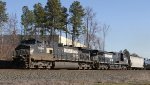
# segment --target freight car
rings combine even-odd
[[[130,69],[144,69],[144,58],[137,56],[130,55],[130,60],[131,64],[130,65]]]
[[[129,52],[127,51],[113,52],[109,52],[97,50],[89,49],[85,48],[68,46],[64,46],[55,42],[51,42],[53,43],[52,45],[44,44],[41,42],[34,39],[30,39],[32,40],[25,40],[20,43],[21,44],[16,47],[13,57],[13,61],[16,67],[19,68],[44,68],[48,69],[59,68],[67,68],[86,69],[106,69],[104,70],[111,69],[125,69],[123,70],[130,69],[144,69],[144,58],[140,57],[131,56]]]

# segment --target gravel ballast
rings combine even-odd
[[[82,85],[89,85],[99,83],[120,83],[137,82],[150,82],[150,71],[148,70],[29,70],[11,69],[0,69],[0,85],[77,85],[81,84]]]

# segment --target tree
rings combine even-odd
[[[45,5],[46,15],[46,21],[47,19],[46,23],[46,27],[51,31],[51,35],[54,35],[56,29],[57,30],[63,30],[61,28],[62,24],[61,26],[62,23],[61,22],[62,18],[61,20],[62,16],[62,13],[60,0],[48,0],[46,7]],[[54,36],[53,37],[54,39]]]
[[[123,52],[123,53],[128,59],[129,66],[131,66],[130,55],[130,53],[126,48]]]
[[[2,26],[5,25],[3,24],[7,22],[8,18],[8,14],[6,12],[6,2],[4,2],[0,1],[0,28],[1,30],[0,31],[2,31]]]
[[[1,40],[0,44],[1,42],[0,50],[1,48],[0,53],[2,53],[3,39],[3,27],[6,22],[7,22],[8,18],[8,16],[6,12],[6,2],[4,2],[0,1],[0,32],[1,36]]]
[[[86,44],[89,49],[89,43],[91,39],[89,39],[90,35],[91,35],[91,31],[93,23],[93,19],[95,16],[95,12],[94,14],[92,8],[88,7],[85,9],[85,14],[86,14],[84,18],[85,19],[86,33]]]
[[[6,24],[6,28],[5,32],[6,30],[5,34],[8,35],[15,35],[16,37],[18,29],[17,28],[17,23],[18,23],[16,14],[12,14],[11,16],[10,14],[7,22]],[[11,40],[11,42],[14,42],[14,40]],[[15,36],[10,36],[13,37]]]
[[[33,34],[34,30],[33,32],[34,28],[33,29],[34,25],[33,27],[34,23],[34,14],[32,10],[28,10],[30,9],[26,6],[22,6],[24,7],[22,9],[23,13],[21,17],[21,23],[24,27],[24,32],[25,38],[32,38],[33,36]]]
[[[62,7],[61,10],[62,10],[61,19],[61,26],[62,30],[66,33],[66,39],[67,37],[67,33],[69,33],[68,28],[67,30],[68,20],[68,16],[69,16],[67,12],[67,8],[66,7]],[[60,37],[62,34],[61,33],[61,29],[60,32]],[[67,43],[67,38],[66,40],[66,45]],[[61,37],[60,40],[61,41]],[[60,43],[61,43],[62,42],[60,42]]]
[[[88,34],[89,40],[88,44],[89,42],[89,48],[96,49],[100,50],[101,48],[101,39],[102,41],[100,34],[101,28],[99,27],[97,22],[95,21],[91,21],[90,29]]]
[[[12,59],[12,57],[11,57],[13,52],[19,41],[19,37],[17,35],[18,31],[17,27],[17,23],[18,23],[16,14],[12,14],[11,16],[10,14],[6,24],[5,25],[5,37],[4,42],[5,42],[2,49],[3,51],[3,55],[2,53],[3,58],[8,59]]]
[[[69,11],[71,15],[70,19],[69,19],[71,24],[72,24],[73,29],[72,30],[72,44],[74,47],[74,41],[75,41],[78,36],[79,38],[79,35],[83,32],[83,28],[84,29],[82,25],[83,25],[83,20],[82,20],[84,16],[85,15],[84,10],[82,6],[82,4],[81,6],[79,1],[74,1],[70,7]]]
[[[141,57],[137,54],[135,53],[132,53],[131,56],[137,57]]]
[[[129,58],[130,57],[130,53],[126,48],[123,52],[123,54]]]
[[[101,40],[100,33],[101,29],[95,18],[96,17],[96,13],[94,13],[92,8],[88,7],[86,7],[85,11],[84,24],[86,28],[86,32],[84,36],[85,36],[85,41],[88,48],[97,49],[101,49],[102,45],[101,47]]]
[[[106,35],[108,31],[110,26],[105,24],[104,23],[102,28],[103,36],[103,52],[105,49],[105,45],[106,39]]]
[[[41,3],[38,3],[34,5],[34,11],[35,21],[34,25],[35,23],[35,36],[38,36],[36,35],[37,29],[38,27],[40,32],[40,33],[42,37],[43,38],[44,38],[44,34],[46,34],[45,24],[46,20],[46,14],[44,8],[43,8]]]

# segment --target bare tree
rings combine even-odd
[[[84,23],[86,28],[85,39],[86,44],[88,48],[99,49],[101,49],[101,39],[99,34],[101,30],[101,29],[97,22],[95,18],[96,17],[96,13],[94,13],[92,8],[88,7],[87,7],[85,11],[86,15],[84,19]]]
[[[105,24],[104,23],[102,27],[103,37],[103,50],[104,52],[105,48],[106,36],[108,32],[110,26]]]
[[[11,16],[10,14],[8,21],[6,25],[6,29],[5,32],[6,30],[5,34],[9,35],[13,35],[11,37],[13,40],[11,42],[15,43],[16,37],[18,32],[17,23],[18,23],[16,14],[12,14]]]
[[[17,29],[18,31],[17,27],[17,23],[18,23],[17,19],[16,14],[12,14],[11,16],[10,14],[8,21],[5,26],[4,34],[4,38],[5,38],[3,42],[4,42],[2,50],[3,51],[1,55],[2,55],[2,59],[8,59],[6,60],[11,59],[11,54],[12,56],[13,51],[18,43],[19,39],[17,35]]]
[[[101,41],[102,39],[98,37],[96,39],[96,47],[94,48],[98,49],[102,49],[102,42]]]
[[[88,6],[85,10],[85,12],[86,14],[84,19],[85,21],[86,32],[85,37],[86,35],[85,41],[88,48],[89,48],[89,43],[90,41],[89,36],[91,32],[91,28],[93,19],[95,17],[95,13],[93,13],[93,9],[89,7]]]

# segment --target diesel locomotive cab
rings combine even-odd
[[[20,45],[17,46],[15,50],[14,57],[13,55],[13,60],[15,64],[17,67],[18,68],[50,68],[52,67],[53,59],[53,49],[47,46],[45,46],[47,45],[43,43],[34,39],[30,39],[32,40],[27,40],[21,41]]]
[[[99,60],[98,60],[100,56],[99,55],[99,51],[97,50],[91,50],[90,54],[90,58],[92,62],[93,61],[92,69],[98,69],[99,67]]]
[[[30,55],[30,46],[22,44],[20,44],[20,46],[19,44],[15,50],[13,57],[13,60],[16,67],[26,67],[28,63],[27,64],[26,60],[27,62]]]

